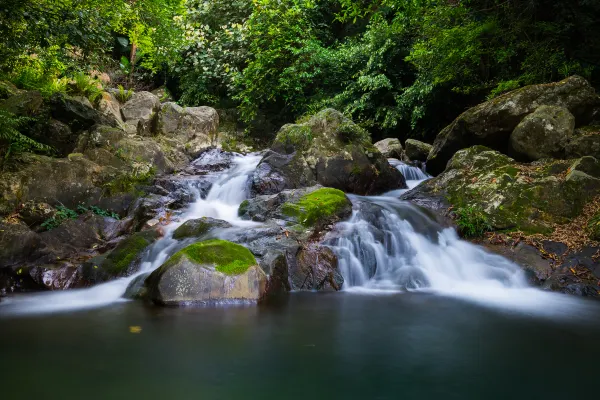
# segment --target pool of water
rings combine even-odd
[[[257,307],[159,308],[134,302],[117,303],[100,309],[50,315],[10,317],[0,315],[0,392],[5,399],[306,399],[563,399],[598,398],[600,373],[600,303],[581,301],[583,312],[541,317],[479,306],[473,303],[426,293],[407,293],[384,295],[345,293],[294,293],[280,303]]]

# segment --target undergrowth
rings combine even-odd
[[[466,206],[464,207],[459,207],[454,210],[456,217],[456,222],[459,232],[462,236],[470,238],[481,237],[486,233],[491,231],[492,227],[487,217],[483,211],[471,206]]]
[[[59,226],[64,222],[70,219],[76,219],[79,215],[90,212],[103,217],[110,217],[116,219],[120,219],[119,215],[113,212],[94,206],[89,206],[79,205],[75,211],[63,205],[57,207],[57,211],[52,217],[45,220],[40,226],[47,230],[51,230]]]

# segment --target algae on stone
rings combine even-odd
[[[297,219],[299,223],[305,226],[312,226],[320,222],[324,221],[337,214],[344,209],[348,207],[349,201],[344,193],[340,190],[329,188],[322,188],[305,195],[295,202],[290,202],[283,204],[282,209],[284,214]]]
[[[214,239],[192,244],[186,247],[175,254],[163,265],[165,268],[176,263],[184,256],[195,263],[203,265],[212,265],[218,271],[228,275],[240,275],[247,271],[250,266],[257,265],[256,259],[248,249],[240,245],[224,240]]]

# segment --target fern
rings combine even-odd
[[[19,131],[24,125],[32,120],[31,118],[18,116],[10,112],[0,109],[0,148],[4,153],[4,160],[8,159],[11,154],[27,151],[49,152],[53,149],[51,147],[40,143],[23,134]]]
[[[133,93],[133,91],[129,89],[126,90],[122,85],[118,85],[118,91],[115,95],[115,96],[120,103],[125,103],[132,97]]]
[[[72,94],[82,95],[86,97],[93,103],[99,99],[103,92],[102,86],[99,80],[93,78],[89,76],[82,72],[78,72],[72,77],[73,81],[70,90]]]

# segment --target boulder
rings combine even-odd
[[[264,155],[253,176],[252,189],[255,194],[273,194],[285,189],[294,189],[312,185],[316,183],[351,193],[362,194],[374,194],[406,187],[405,179],[400,172],[389,165],[385,157],[371,143],[369,134],[339,112],[332,109],[326,109],[315,115],[303,124],[289,124],[282,127],[271,147],[271,151]]]
[[[72,153],[76,146],[80,135],[73,133],[69,126],[62,122],[52,119],[47,123],[42,135],[31,134],[31,137],[39,142],[50,146],[55,149],[58,156],[65,157],[69,154]]]
[[[0,222],[0,255],[0,268],[4,268],[14,266],[18,266],[46,255],[50,252],[46,247],[40,235],[34,232],[25,225],[21,223],[10,223]]]
[[[414,161],[418,161],[425,162],[433,146],[429,144],[413,139],[407,139],[405,143],[406,148],[405,153],[409,160]]]
[[[84,263],[80,268],[80,274],[85,285],[91,285],[103,282],[118,277],[126,276],[136,272],[139,267],[139,263],[145,250],[160,237],[160,233],[155,230],[145,230],[147,231],[137,232],[121,241],[114,249],[99,256],[92,258]]]
[[[184,108],[171,101],[162,105],[161,109],[158,115],[157,129],[157,133],[174,138],[181,142],[184,150],[194,158],[207,149],[216,145],[216,140],[219,124],[219,117],[217,112],[214,108],[208,107],[188,107]]]
[[[106,119],[112,121],[111,125],[117,126],[121,126],[123,123],[120,106],[119,102],[113,94],[109,92],[103,92],[98,103],[97,108]]]
[[[44,100],[40,92],[36,91],[18,91],[6,99],[0,102],[0,109],[7,111],[20,116],[32,116],[40,113],[44,104]]]
[[[121,111],[123,119],[126,124],[127,128],[126,128],[129,133],[137,133],[140,125],[143,132],[149,133],[152,129],[146,126],[154,121],[161,106],[159,98],[150,92],[140,91],[142,92],[135,92],[127,102],[121,107]]]
[[[15,86],[15,85],[10,82],[6,81],[0,81],[0,100],[3,100],[20,93],[23,91],[19,89]]]
[[[427,166],[430,173],[436,175],[444,171],[448,162],[457,151],[475,145],[484,145],[496,150],[507,153],[509,146],[509,138],[514,130],[524,117],[533,112],[539,107],[545,105],[563,107],[573,114],[577,127],[589,124],[600,101],[593,88],[586,80],[578,76],[574,76],[556,83],[527,86],[508,93],[474,107],[466,111],[438,134],[427,160]]]
[[[576,129],[574,134],[565,146],[566,159],[579,158],[585,156],[592,156],[600,160],[600,126],[587,126],[579,129]]]
[[[513,150],[518,154],[529,160],[533,161],[545,158],[565,158],[565,146],[574,134],[575,123],[575,119],[568,109],[563,107],[551,106],[541,106],[532,113],[526,116],[517,126],[510,137],[510,143]]]
[[[600,193],[600,180],[596,176],[598,172],[598,161],[591,157],[587,157],[574,161],[552,160],[534,163],[533,165],[521,164],[505,155],[482,146],[477,146],[458,151],[448,164],[447,170],[439,176],[424,183],[400,198],[406,200],[441,198],[451,207],[454,213],[467,217],[474,213],[462,211],[476,210],[494,230],[519,230],[529,233],[550,233],[554,224],[566,223],[580,214],[588,201]],[[432,204],[441,204],[435,200]]]
[[[232,225],[225,221],[206,217],[196,219],[192,219],[185,222],[173,232],[173,239],[179,240],[196,237],[200,237],[215,229],[232,227],[230,226]]]
[[[398,138],[388,138],[377,142],[374,145],[384,157],[389,158],[395,158],[401,160],[403,159],[403,154],[404,154],[402,146]]]
[[[306,228],[322,228],[349,217],[352,212],[352,204],[345,194],[340,190],[315,186],[303,189],[283,191],[275,195],[265,195],[246,200],[241,204],[238,213],[242,219],[249,219],[257,221],[265,221],[269,219],[276,219],[285,221],[290,225],[299,224]]]
[[[88,129],[97,124],[113,126],[118,125],[114,119],[107,117],[93,107],[87,98],[78,96],[70,96],[58,93],[51,97],[49,104],[52,118],[66,124],[74,133],[78,133]]]
[[[328,247],[312,244],[300,249],[293,259],[289,260],[289,278],[292,290],[303,290],[338,291],[342,289],[344,280],[338,270],[338,260],[336,255]]]
[[[147,278],[148,296],[154,303],[162,305],[176,305],[199,304],[228,301],[258,302],[264,295],[266,288],[267,278],[250,251],[243,246],[221,240],[210,240],[189,245],[174,255]]]

